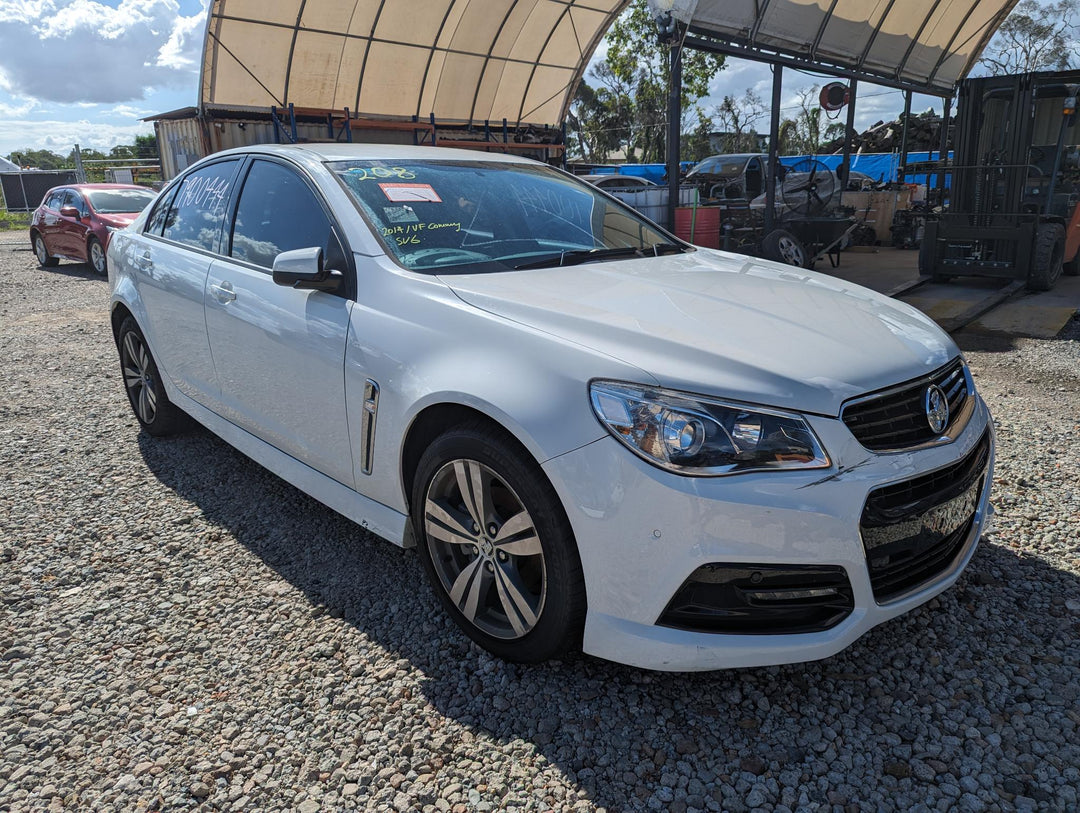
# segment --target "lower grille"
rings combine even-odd
[[[735,634],[776,634],[816,632],[834,627],[852,611],[853,593],[845,571],[839,566],[763,565],[712,563],[697,568],[675,594],[657,624],[690,631]]]
[[[962,553],[965,541],[971,529],[976,509],[984,488],[990,448],[989,436],[985,434],[978,445],[962,460],[950,466],[905,482],[880,488],[871,492],[864,507],[860,526],[874,597],[880,603],[887,602],[930,582],[953,565]]]

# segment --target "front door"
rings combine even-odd
[[[283,251],[317,246],[323,249],[326,266],[347,272],[347,259],[327,211],[308,183],[292,167],[273,160],[254,160],[242,187],[230,239],[223,248],[228,257],[212,262],[205,292],[206,322],[226,418],[295,458],[351,488],[354,484],[352,459],[346,418],[344,360],[352,300],[335,293],[295,289],[275,284],[270,273],[275,256]]]

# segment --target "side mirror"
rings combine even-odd
[[[302,290],[319,290],[331,292],[339,288],[344,278],[339,271],[329,271],[323,268],[323,252],[321,247],[310,247],[283,252],[277,255],[273,263],[272,278],[275,284]]]
[[[60,213],[62,216],[76,219],[81,219],[80,210],[76,207],[67,205],[60,208]]]

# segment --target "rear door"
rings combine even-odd
[[[57,255],[61,253],[57,237],[57,231],[60,220],[59,212],[66,190],[61,189],[51,191],[43,202],[41,216],[37,226],[40,233],[45,241],[48,252],[53,255]]]
[[[309,181],[292,164],[261,157],[252,162],[239,194],[231,233],[222,252],[230,256],[212,263],[206,289],[206,322],[226,418],[297,459],[350,487],[354,485],[345,403],[344,358],[352,300],[348,295],[354,283],[351,261],[327,206]],[[349,284],[339,293],[293,289],[275,284],[270,274],[275,256],[284,251],[317,246],[323,249],[325,266],[344,272]]]
[[[53,232],[51,245],[55,253],[78,259],[80,255],[76,248],[78,234],[85,231],[79,218],[64,215],[58,214]],[[67,189],[65,192],[58,208],[73,207],[78,210],[81,203],[81,199],[74,190]]]
[[[241,159],[231,158],[204,165],[183,177],[173,192],[158,201],[132,257],[140,296],[149,317],[146,325],[155,358],[173,383],[183,394],[216,411],[220,408],[220,392],[208,342],[203,300],[209,268],[222,243],[224,221]]]

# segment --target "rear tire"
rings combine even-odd
[[[809,258],[805,248],[799,239],[789,231],[782,229],[775,229],[763,238],[761,248],[762,256],[770,260],[797,267],[806,268],[809,264]]]
[[[93,236],[89,238],[87,245],[87,257],[90,265],[94,272],[101,276],[107,276],[107,259],[105,250],[102,244],[98,238]]]
[[[442,606],[471,639],[500,658],[523,663],[538,663],[580,646],[586,606],[584,578],[574,536],[561,503],[539,466],[509,435],[479,420],[454,428],[435,440],[421,456],[412,488],[411,515],[423,568]]]
[[[132,410],[143,429],[152,436],[162,436],[173,434],[185,425],[184,414],[168,399],[159,371],[142,334],[133,317],[129,316],[122,323],[117,339],[123,381]]]
[[[54,267],[58,265],[59,261],[58,259],[49,255],[44,239],[40,234],[35,234],[33,238],[33,245],[34,251],[40,266],[45,267]]]
[[[1064,227],[1058,223],[1043,223],[1038,226],[1031,266],[1027,282],[1028,290],[1037,292],[1050,290],[1062,274],[1063,266],[1065,234]]]

